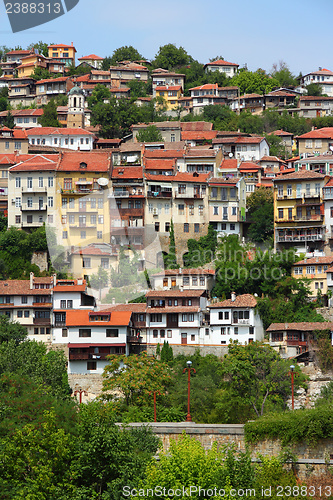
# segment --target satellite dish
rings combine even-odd
[[[107,186],[109,182],[110,181],[106,178],[99,178],[97,181],[100,186]]]
[[[329,147],[332,152],[333,150],[333,145],[330,145]]]
[[[230,159],[231,158],[233,157],[233,153],[230,152],[229,155]]]

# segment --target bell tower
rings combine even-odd
[[[78,86],[74,86],[68,93],[68,104],[67,127],[70,128],[84,128],[85,124],[85,116],[84,112],[85,106],[85,98],[84,91],[80,88]]]

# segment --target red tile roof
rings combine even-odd
[[[153,150],[151,151],[146,149],[144,153],[144,157],[148,159],[149,158],[156,158],[154,159],[161,158],[172,158],[170,159],[178,158],[182,158],[184,155],[185,151],[184,149],[178,150],[172,150],[174,149],[166,150]]]
[[[178,298],[185,297],[200,297],[206,292],[203,290],[168,290],[158,291],[152,290],[148,292],[147,291],[146,297],[148,298],[152,298],[157,297],[155,298],[166,297],[174,297]]]
[[[105,59],[101,57],[94,54],[90,54],[90,55],[79,58],[77,59],[80,60],[85,60],[89,59],[94,60],[103,60]]]
[[[76,152],[62,152],[57,171],[73,171],[92,172],[103,172],[107,173],[109,171],[111,160],[108,152],[101,150],[93,150],[95,151],[83,152],[84,151]],[[87,167],[83,169],[80,166],[81,163],[86,163]]]
[[[30,289],[30,280],[0,280],[0,295],[51,295],[51,289]],[[50,284],[53,278],[44,277],[42,282]]]
[[[202,183],[206,183],[211,174],[203,174],[179,172],[178,171],[174,177],[174,181],[178,182],[182,181],[187,182]]]
[[[199,86],[188,89],[191,91],[192,90],[209,90],[218,89],[218,84],[206,84]]]
[[[142,179],[143,177],[143,170],[141,166],[137,167],[113,167],[112,174],[112,179]]]
[[[268,332],[275,331],[293,330],[298,331],[305,331],[324,330],[328,329],[333,330],[333,322],[300,322],[298,323],[274,323],[269,326],[266,331]]]
[[[49,171],[56,170],[60,156],[61,155],[55,154],[50,155],[28,155],[31,156],[27,159],[20,161],[20,157],[17,158],[18,163],[14,166],[9,168],[10,172],[17,171]]]
[[[216,66],[234,66],[238,67],[239,66],[238,64],[229,62],[222,59],[218,59],[220,60],[213,61],[206,64],[204,65],[207,66],[211,66],[209,65]]]
[[[280,130],[276,130],[272,132],[269,134],[268,135],[285,136],[293,136],[294,134],[287,132],[281,129]]]
[[[113,250],[112,247],[106,244],[102,244],[98,245],[98,244],[93,243],[83,248],[79,248],[73,251],[71,255],[98,255],[102,256],[105,255],[109,256],[113,254]]]
[[[324,179],[326,175],[318,173],[314,171],[304,170],[296,172],[288,173],[278,177],[279,178],[273,180],[279,182],[286,180],[295,179],[295,180],[300,179]]]
[[[228,178],[224,178],[221,177],[217,178],[210,178],[208,182],[209,185],[217,185],[221,186],[233,184],[237,184],[237,183],[239,180],[240,179],[236,177]]]
[[[195,121],[193,122],[181,122],[181,131],[184,132],[184,131],[189,132],[210,131],[213,127],[213,123],[209,122],[201,121]]]
[[[318,138],[320,139],[325,138],[332,139],[333,137],[333,127],[326,127],[319,129],[308,132],[297,137],[299,139],[305,139]]]
[[[257,301],[255,297],[253,295],[249,294],[243,294],[235,297],[237,298],[233,301],[230,299],[225,300],[217,303],[212,304],[208,307],[213,308],[245,308],[249,307],[253,308],[257,306]]]
[[[309,258],[296,262],[293,266],[296,267],[301,265],[320,264],[331,264],[333,261],[333,256],[330,257],[326,256],[321,256],[317,257]]]
[[[99,311],[130,311],[136,313],[145,313],[147,308],[146,303],[130,303],[128,304],[121,304],[111,305],[113,304],[105,305],[101,305],[98,310]]]
[[[163,86],[156,86],[155,90],[158,91],[169,91],[167,90],[174,91],[178,91],[182,89],[183,88],[179,85],[175,86],[171,86],[165,85]]]
[[[229,159],[225,158],[226,159],[223,159],[219,168],[222,169],[237,169],[237,165],[238,163],[237,159],[231,158],[233,159]]]
[[[76,53],[76,51],[73,45],[59,44],[55,44],[53,45],[49,45],[48,48],[71,48],[75,50]]]
[[[109,321],[89,321],[90,315],[94,315],[99,314],[86,310],[68,310],[66,313],[66,326],[91,326],[92,328],[95,326],[125,326],[129,325],[130,320],[132,313],[131,311],[117,311],[111,312]]]
[[[148,170],[174,170],[176,161],[174,160],[176,159],[168,159],[170,158],[164,159],[147,159],[146,157],[145,162],[145,169]]]
[[[210,130],[212,131],[195,131],[197,132],[191,131],[183,131],[181,132],[181,136],[182,140],[211,140],[216,137],[217,131],[216,131]]]
[[[66,77],[61,77],[50,79],[46,79],[37,81],[36,84],[37,85],[46,83],[61,82],[65,82],[70,78],[65,76]]]
[[[80,136],[85,135],[93,136],[95,135],[85,129],[79,128],[68,128],[48,127],[36,127],[30,129],[26,132],[28,136],[47,135],[60,135],[64,136],[71,135],[76,135]]]
[[[275,162],[284,163],[284,160],[282,160],[279,158],[275,156],[263,156],[260,160],[260,162],[264,161]]]

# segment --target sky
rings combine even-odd
[[[270,71],[273,64],[284,60],[294,74],[307,73],[322,67],[333,70],[332,40],[330,22],[333,12],[333,0],[211,0],[207,3],[201,0],[168,0],[168,2],[159,2],[155,0],[126,0],[122,2],[110,0],[80,0],[77,6],[62,16],[41,26],[13,34],[5,10],[4,2],[0,0],[0,44],[12,47],[19,45],[24,48],[32,42],[61,43],[69,44],[74,41],[78,58],[92,53],[103,57],[111,55],[116,48],[126,45],[132,45],[148,60],[153,59],[160,46],[170,43],[183,47],[195,59],[204,64],[214,57],[222,55],[225,60],[243,65],[247,64],[249,70],[255,71],[259,67]]]

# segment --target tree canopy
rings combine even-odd
[[[61,125],[59,121],[58,120],[57,109],[57,105],[54,99],[51,99],[48,104],[44,107],[44,111],[42,116],[38,117],[38,121],[42,126],[43,127],[60,127]]]
[[[178,47],[174,44],[170,43],[160,47],[157,54],[152,62],[152,66],[155,68],[173,69],[176,67],[181,67],[189,64],[194,60],[186,51],[182,46]]]
[[[161,133],[158,128],[154,125],[149,125],[144,129],[140,130],[137,134],[136,138],[138,142],[159,142],[163,140]]]
[[[114,67],[118,63],[122,61],[136,61],[144,59],[142,55],[139,53],[137,49],[130,45],[131,46],[123,46],[114,50],[114,51],[111,58],[105,58],[108,59],[108,63],[110,62],[109,66],[113,65]],[[107,71],[109,68],[108,66]]]

